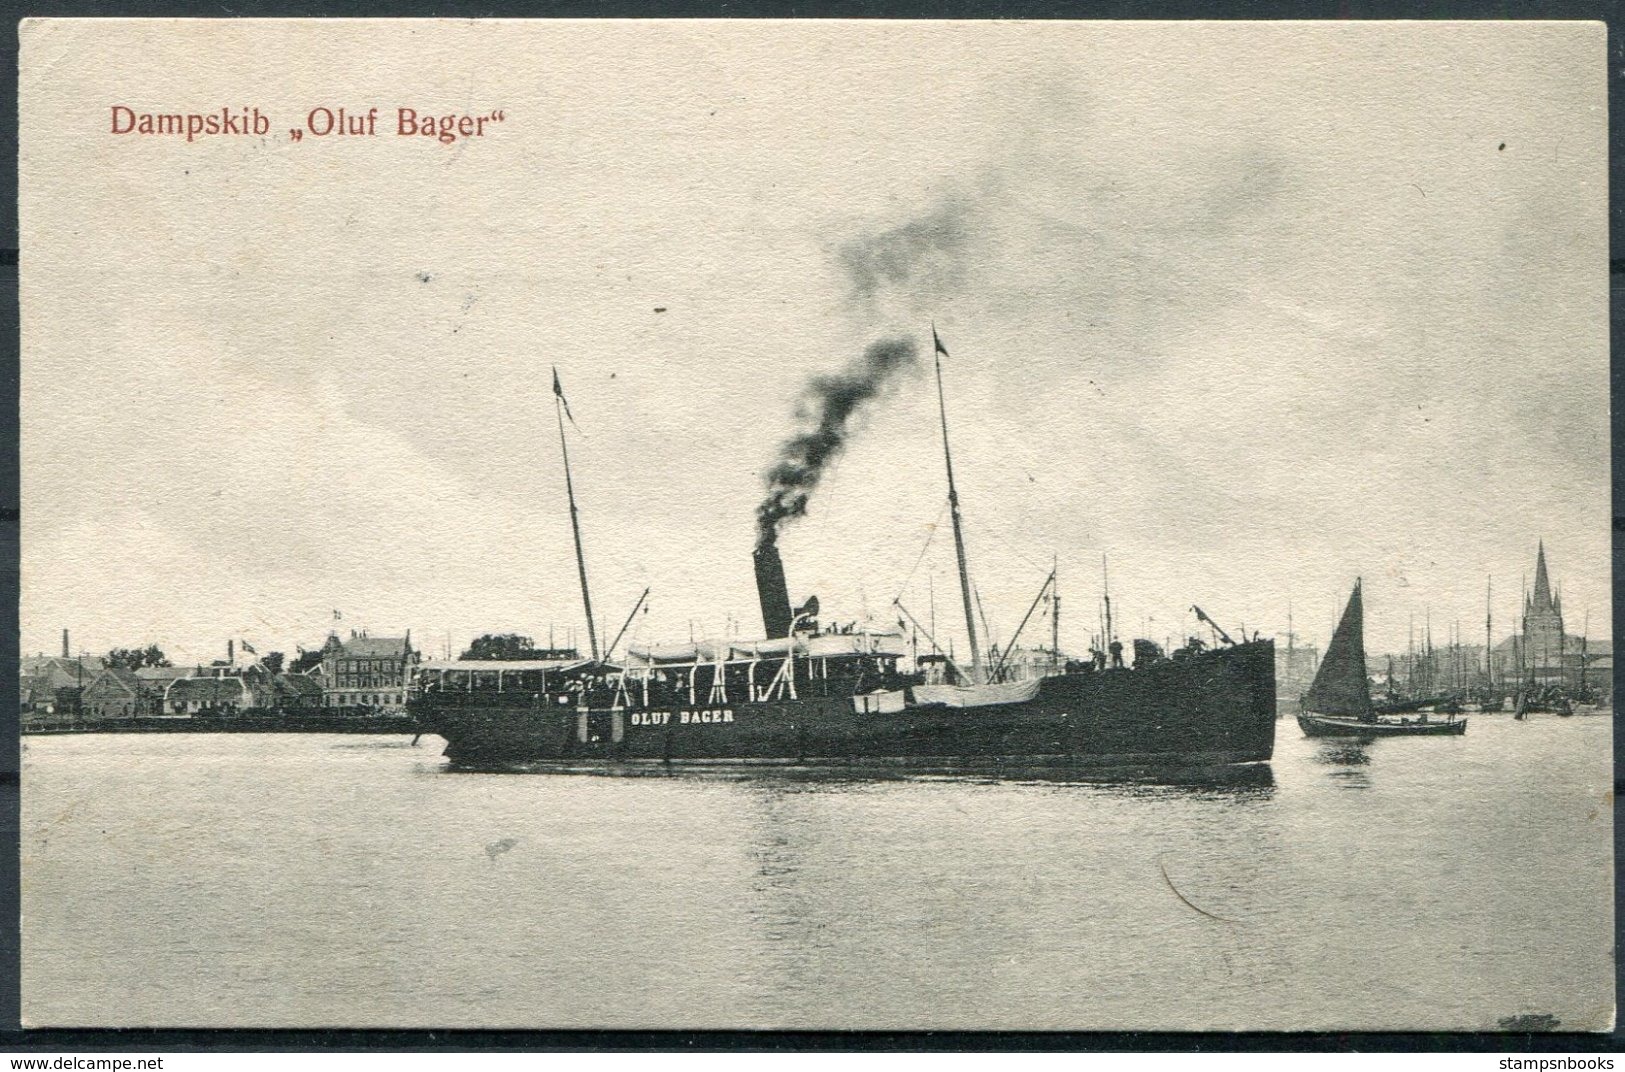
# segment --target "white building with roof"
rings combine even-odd
[[[410,647],[410,633],[400,637],[371,637],[365,633],[352,631],[348,639],[341,639],[336,633],[330,634],[322,649],[321,679],[325,706],[329,708],[357,708],[388,712],[404,711],[408,684],[421,655]]]

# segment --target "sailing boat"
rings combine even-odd
[[[1467,720],[1453,716],[1431,721],[1425,713],[1415,719],[1378,716],[1370,698],[1363,638],[1363,609],[1361,583],[1358,579],[1297,718],[1300,726],[1307,736],[1372,737],[1464,734]]]

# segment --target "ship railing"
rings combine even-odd
[[[705,703],[714,704],[730,702],[730,688],[742,684],[745,694],[753,701],[762,701],[777,692],[794,696],[793,671],[790,659],[730,659],[721,657],[680,663],[649,663],[626,668],[622,677],[633,679],[640,688],[644,707],[669,701],[651,693],[673,684],[686,693],[687,704],[698,705],[702,691],[701,671],[710,671],[709,680],[704,683]],[[777,665],[777,670],[768,686],[758,686],[759,668],[764,663]],[[743,667],[743,676],[733,673]]]
[[[726,646],[715,657],[679,662],[641,661],[632,665],[601,666],[580,662],[514,663],[464,661],[420,664],[408,685],[409,695],[418,698],[439,694],[449,702],[460,696],[520,694],[556,697],[576,708],[610,709],[678,704],[721,704],[743,697],[753,702],[800,698],[803,685],[829,691],[831,681],[852,680],[854,688],[872,672],[865,662],[858,674],[829,665],[856,659],[889,661],[890,653],[814,656],[798,655],[794,650],[768,655],[753,653],[743,658],[728,658]],[[877,668],[885,678],[896,668],[883,665]]]

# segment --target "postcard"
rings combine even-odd
[[[1605,27],[1581,22],[1318,23],[27,19],[21,27],[22,1004],[28,1026],[1606,1031],[1614,1020]]]

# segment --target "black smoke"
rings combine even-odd
[[[776,462],[765,475],[767,493],[757,509],[757,547],[774,543],[782,523],[805,515],[809,500],[831,463],[842,453],[853,431],[853,421],[869,403],[890,392],[899,377],[918,368],[918,349],[913,339],[902,336],[877,340],[841,372],[814,377],[802,392],[795,415],[800,429],[780,446]]]

